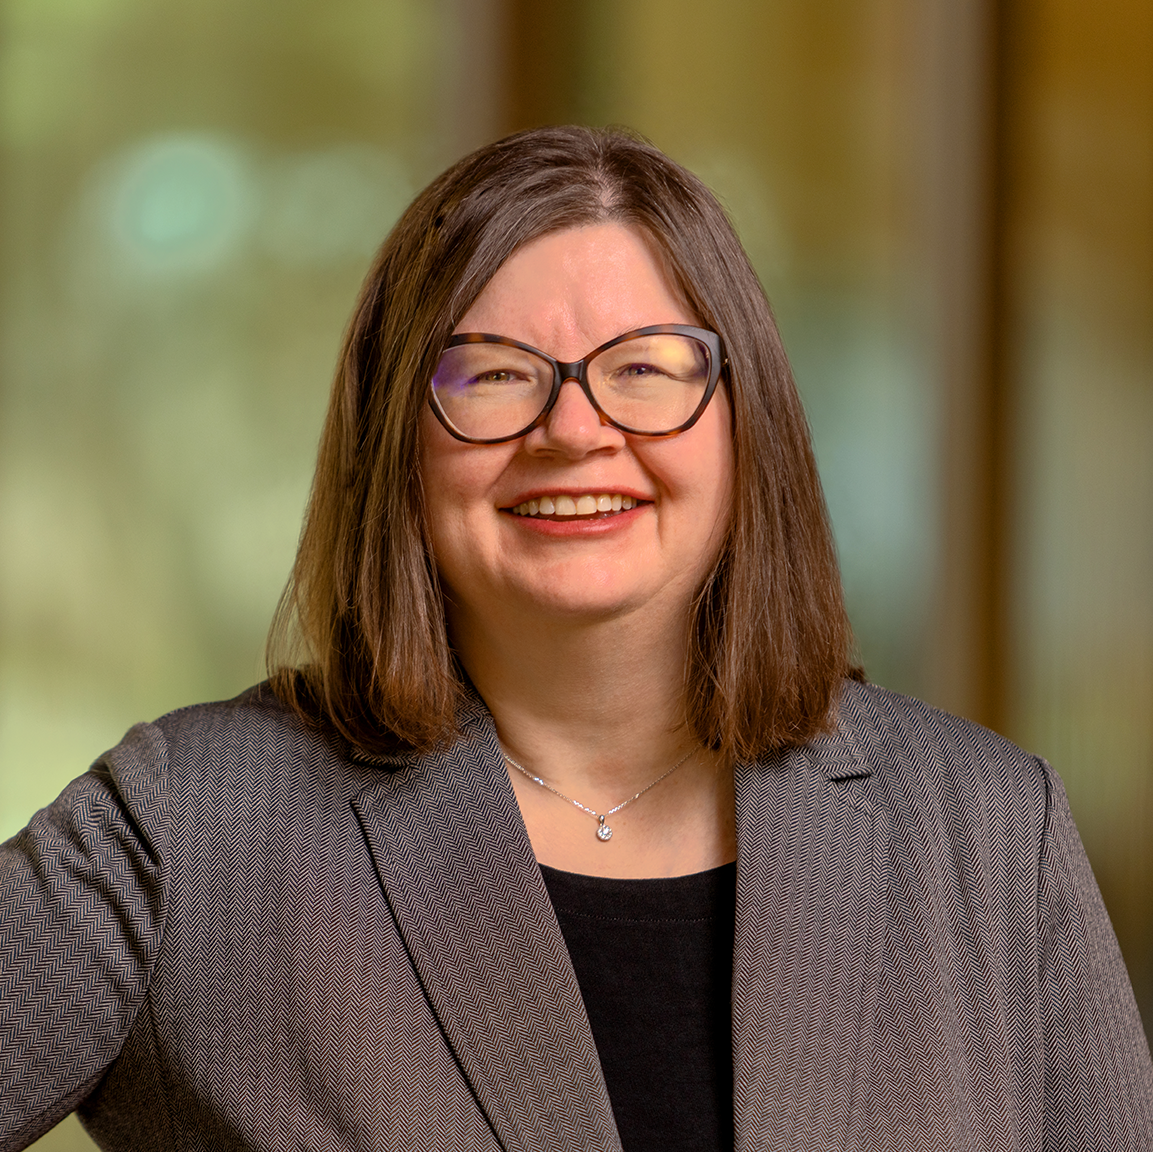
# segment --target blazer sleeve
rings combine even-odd
[[[0,1152],[24,1148],[75,1108],[95,1086],[120,1051],[142,1005],[161,943],[164,918],[163,860],[167,769],[164,744],[155,729],[137,728],[116,751],[69,785],[53,804],[36,814],[25,829],[0,846]]]
[[[1046,826],[1041,852],[1039,881],[1041,950],[1040,997],[1045,1054],[1044,1148],[1081,1152],[1099,1149],[1153,1150],[1153,1074],[1147,1042],[1125,968],[1108,916],[1071,816],[1065,792],[1057,774],[1046,764],[1044,769],[1048,795]]]

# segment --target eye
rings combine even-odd
[[[649,361],[633,360],[635,361],[627,361],[611,366],[606,365],[609,369],[609,374],[616,377],[641,377],[662,374],[662,369],[657,365]]]
[[[663,378],[668,376],[668,370],[660,365],[643,361],[633,361],[619,365],[611,370],[610,377],[618,381],[639,381],[648,379]]]
[[[534,387],[540,374],[532,371],[530,367],[507,365],[478,368],[468,373],[464,383],[468,387],[502,386],[526,384]]]

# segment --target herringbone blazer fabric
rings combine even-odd
[[[457,744],[436,754],[372,761],[299,724],[264,687],[226,703],[189,708],[137,728],[0,850],[0,1149],[21,1149],[74,1108],[104,1149],[162,1150],[619,1149],[619,1140],[577,983],[503,765],[490,716],[473,700]],[[805,747],[737,768],[738,884],[733,984],[734,1101],[737,1148],[858,1152],[1153,1149],[1153,1070],[1123,965],[1055,773],[988,731],[874,687],[846,684],[835,732]]]

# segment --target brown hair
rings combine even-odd
[[[827,724],[837,684],[849,674],[851,639],[832,539],[803,410],[768,303],[728,218],[704,184],[642,139],[619,130],[562,127],[522,131],[459,160],[415,199],[385,241],[365,282],[343,343],[296,564],[269,634],[269,664],[275,691],[303,717],[329,724],[369,753],[401,744],[424,750],[453,736],[465,681],[451,651],[435,566],[430,560],[418,459],[418,420],[436,361],[453,328],[501,264],[522,245],[548,232],[610,220],[638,227],[653,241],[677,287],[702,323],[722,334],[727,354],[726,380],[733,411],[736,471],[732,515],[720,556],[694,601],[685,688],[688,722],[700,742],[739,759],[808,739]]]

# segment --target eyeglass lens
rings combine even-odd
[[[661,333],[638,336],[615,344],[596,355],[587,365],[588,386],[601,410],[613,421],[637,433],[660,434],[676,429],[690,419],[702,401],[710,378],[710,355],[707,346],[695,338],[680,334]],[[437,404],[452,426],[468,438],[487,440],[514,435],[533,423],[546,406],[555,377],[551,363],[523,349],[495,343],[467,343],[448,348],[439,361],[432,384]]]

